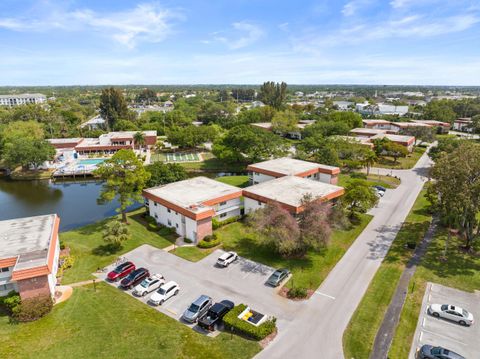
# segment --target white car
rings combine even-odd
[[[238,256],[236,252],[231,251],[223,254],[217,259],[217,265],[224,267],[226,267],[233,262],[238,259]]]
[[[144,296],[149,293],[157,289],[163,284],[165,283],[165,280],[163,276],[159,274],[155,274],[145,279],[139,284],[135,287],[132,293],[135,295],[140,296]]]
[[[162,305],[165,301],[174,296],[177,295],[180,289],[179,285],[175,282],[173,281],[169,281],[161,286],[157,291],[153,293],[149,300],[153,305]]]
[[[474,324],[474,319],[473,314],[464,309],[457,306],[444,304],[431,304],[428,308],[428,313],[433,316],[438,318],[440,317],[454,321],[459,323],[459,324],[468,326]]]

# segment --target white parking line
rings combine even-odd
[[[333,300],[335,300],[335,297],[329,295],[318,291],[313,292],[316,294],[317,294],[327,297]]]
[[[419,342],[421,342],[422,341],[423,333],[424,332],[420,331]]]
[[[425,327],[426,318],[424,316],[422,323],[422,327]]]
[[[448,340],[453,341],[462,345],[468,345],[465,343],[460,341],[444,335],[433,332],[423,329],[423,332],[435,335],[436,336],[444,338]]]
[[[249,271],[243,278],[244,279],[248,277],[246,276],[248,276],[260,266],[262,264],[257,264],[254,268]]]

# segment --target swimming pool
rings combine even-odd
[[[80,160],[78,163],[78,165],[97,165],[104,162],[106,160],[104,159],[83,159],[85,160]]]

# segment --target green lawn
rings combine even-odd
[[[249,177],[247,176],[223,176],[225,177],[220,177],[214,178],[218,181],[235,186],[242,188],[247,187],[249,184]]]
[[[414,151],[405,158],[399,158],[396,163],[395,163],[393,158],[387,157],[383,157],[379,159],[377,163],[375,163],[374,167],[386,168],[399,169],[409,169],[414,167],[417,162],[423,154],[427,148],[421,147],[415,147]]]
[[[414,251],[405,247],[408,241],[420,242],[427,230],[432,219],[431,215],[428,211],[429,203],[425,196],[427,190],[423,190],[419,195],[413,207],[380,267],[369,286],[366,293],[353,316],[343,336],[344,353],[345,358],[369,359],[375,337],[395,291],[398,282],[406,264]],[[401,358],[395,355],[390,358]]]
[[[177,256],[190,261],[192,262],[196,262],[204,258],[210,254],[215,249],[201,249],[195,246],[186,246],[184,247],[178,247],[174,250],[170,251],[170,253],[177,255]]]
[[[209,172],[243,172],[246,168],[246,164],[236,163],[230,163],[224,162],[215,157],[211,152],[206,152],[201,154],[205,161],[201,162],[180,163],[187,171],[198,172],[204,171]]]
[[[472,292],[480,288],[480,258],[477,254],[467,254],[462,249],[464,242],[456,237],[452,238],[447,248],[447,260],[442,262],[439,258],[443,256],[446,241],[448,237],[445,229],[441,229],[436,234],[434,239],[430,245],[426,255],[417,269],[410,286],[406,300],[390,351],[390,358],[407,358],[410,348],[417,323],[423,297],[427,282],[432,282],[455,288],[461,290]],[[480,250],[480,244],[476,243],[475,253]]]
[[[217,338],[210,338],[195,331],[139,301],[104,283],[99,283],[95,293],[91,285],[75,288],[73,295],[69,300],[56,306],[50,314],[36,322],[13,325],[8,323],[8,318],[0,315],[0,358],[49,358],[168,358],[250,358],[260,351],[258,343],[222,333]]]
[[[401,183],[400,179],[391,176],[377,175],[372,173],[367,176],[367,180],[368,185],[373,186],[379,185],[390,189],[397,188]],[[341,173],[339,176],[339,180],[338,185],[345,187],[348,181],[353,178],[349,174],[345,174]]]
[[[216,234],[222,239],[224,249],[236,251],[239,255],[250,259],[276,268],[283,267],[290,269],[293,274],[293,278],[285,285],[288,287],[303,287],[313,289],[317,289],[330,271],[341,258],[346,251],[370,221],[372,217],[368,215],[362,215],[360,224],[346,231],[335,230],[332,235],[331,243],[328,247],[320,251],[309,251],[304,259],[285,259],[278,255],[273,253],[272,249],[264,245],[259,242],[258,235],[248,230],[247,226],[243,222],[238,222],[227,225],[216,230]]]
[[[96,270],[114,262],[117,257],[143,244],[149,244],[159,248],[163,248],[172,244],[176,237],[165,228],[159,231],[155,228],[147,225],[141,215],[145,209],[142,209],[129,213],[129,227],[132,238],[125,242],[122,247],[118,252],[112,253],[102,238],[103,225],[109,219],[66,232],[60,233],[60,238],[63,243],[71,249],[71,253],[75,258],[74,266],[66,271],[62,280],[62,284],[72,283],[93,278],[91,274]]]

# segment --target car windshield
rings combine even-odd
[[[164,295],[166,292],[166,290],[162,288],[160,288],[157,292],[162,295]]]
[[[469,316],[469,312],[464,309],[463,308],[462,313],[464,317],[468,317]]]
[[[441,306],[441,310],[444,311],[448,310],[448,305],[445,304]]]
[[[127,268],[127,265],[122,265],[120,266],[119,266],[116,268],[114,270],[115,273],[121,273],[123,270]]]
[[[143,280],[141,283],[141,285],[143,288],[147,288],[150,282],[147,280]]]
[[[281,272],[280,274],[280,272],[276,272],[272,274],[271,277],[272,279],[276,279],[276,278],[280,277]]]
[[[431,349],[431,354],[435,355],[439,355],[442,354],[442,349],[438,347],[435,347]]]
[[[199,310],[199,306],[195,304],[191,304],[188,310],[191,312],[197,312]]]

